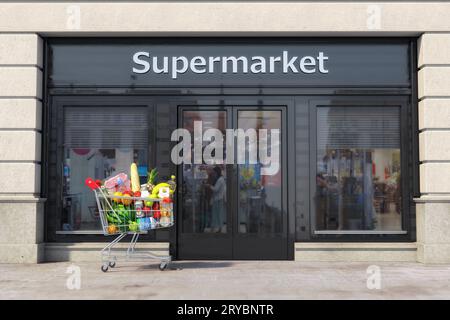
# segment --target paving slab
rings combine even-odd
[[[427,265],[416,263],[328,263],[288,261],[174,261],[167,271],[159,271],[157,263],[148,261],[137,262],[118,262],[116,267],[105,273],[100,270],[100,263],[87,262],[81,263],[0,264],[0,299],[450,299],[450,265]]]

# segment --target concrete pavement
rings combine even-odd
[[[116,267],[106,273],[101,272],[99,263],[51,263],[22,265],[0,264],[0,299],[450,299],[450,265],[425,265],[416,263],[319,263],[284,261],[174,261],[169,270],[161,272],[156,262],[147,261],[143,262],[118,262]]]

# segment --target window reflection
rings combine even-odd
[[[183,217],[182,226],[184,233],[227,233],[226,205],[226,196],[227,192],[226,185],[226,174],[225,165],[221,164],[189,164],[183,163],[182,207],[181,208]],[[202,133],[211,128],[218,129],[224,136],[226,127],[226,111],[208,111],[183,111],[183,128],[187,129],[194,137],[194,121],[202,121]],[[208,141],[202,141],[203,145],[202,152],[209,143]],[[224,142],[224,156],[226,158],[226,146]],[[195,152],[192,148],[191,153]],[[191,147],[194,148],[193,142]]]
[[[401,221],[400,120],[399,108],[391,107],[319,107],[317,113],[317,164],[315,206],[315,212],[316,230],[355,230],[398,231],[402,229]]]
[[[148,131],[147,111],[145,107],[93,107],[66,107],[64,111],[64,135],[63,164],[61,170],[61,174],[63,178],[62,193],[62,209],[59,226],[61,231],[95,231],[100,229],[100,222],[94,194],[83,184],[87,176],[96,179],[104,179],[121,172],[129,173],[130,164],[134,162],[138,163],[138,170],[143,183],[147,175]]]
[[[261,169],[262,165],[258,155],[258,163],[254,164],[248,163],[238,165],[239,179],[239,233],[268,234],[278,233],[282,232],[282,184],[281,167],[275,175],[261,175]],[[271,141],[271,133],[270,129],[276,129],[281,130],[281,111],[238,111],[238,128],[246,130],[251,129],[255,129],[258,134],[260,129],[268,129],[268,141]],[[251,149],[247,146],[243,152],[247,152],[246,161],[250,158],[248,153]],[[267,143],[268,154],[271,154],[271,143]],[[281,163],[281,158],[271,160]],[[275,143],[279,144],[280,140]]]

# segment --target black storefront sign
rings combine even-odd
[[[49,86],[88,86],[155,87],[172,86],[179,87],[202,86],[248,86],[331,87],[354,86],[385,86],[408,87],[411,81],[408,60],[409,42],[397,42],[393,43],[375,42],[342,41],[332,43],[325,41],[277,41],[253,40],[249,41],[237,40],[231,41],[183,40],[148,40],[130,39],[121,41],[79,41],[53,40],[50,48],[51,64],[49,79]]]

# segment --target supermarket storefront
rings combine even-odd
[[[415,40],[406,38],[335,39],[269,38],[175,38],[171,39],[141,38],[116,39],[110,38],[49,38],[46,47],[46,93],[43,186],[45,197],[46,243],[103,242],[93,196],[82,182],[88,176],[103,180],[117,172],[128,170],[130,161],[138,163],[141,181],[145,181],[148,171],[156,166],[161,180],[176,174],[178,184],[175,215],[177,227],[167,231],[150,232],[145,241],[170,243],[170,252],[179,259],[299,259],[311,249],[303,246],[318,243],[410,243],[415,241],[415,207],[412,199],[418,193],[417,108],[416,103]],[[172,134],[179,127],[192,134],[192,144],[200,138],[200,148],[192,147],[192,159],[200,159],[212,142],[203,135],[211,128],[223,138],[212,156],[220,154],[230,161],[176,163],[171,155],[179,142]],[[277,141],[266,150],[274,164],[262,160],[256,149],[241,150],[232,143],[238,136],[227,133],[238,129],[269,132],[268,141],[278,132]],[[219,180],[224,182],[220,192],[208,187]],[[244,156],[239,163],[240,151]],[[200,130],[195,124],[201,122]]]

